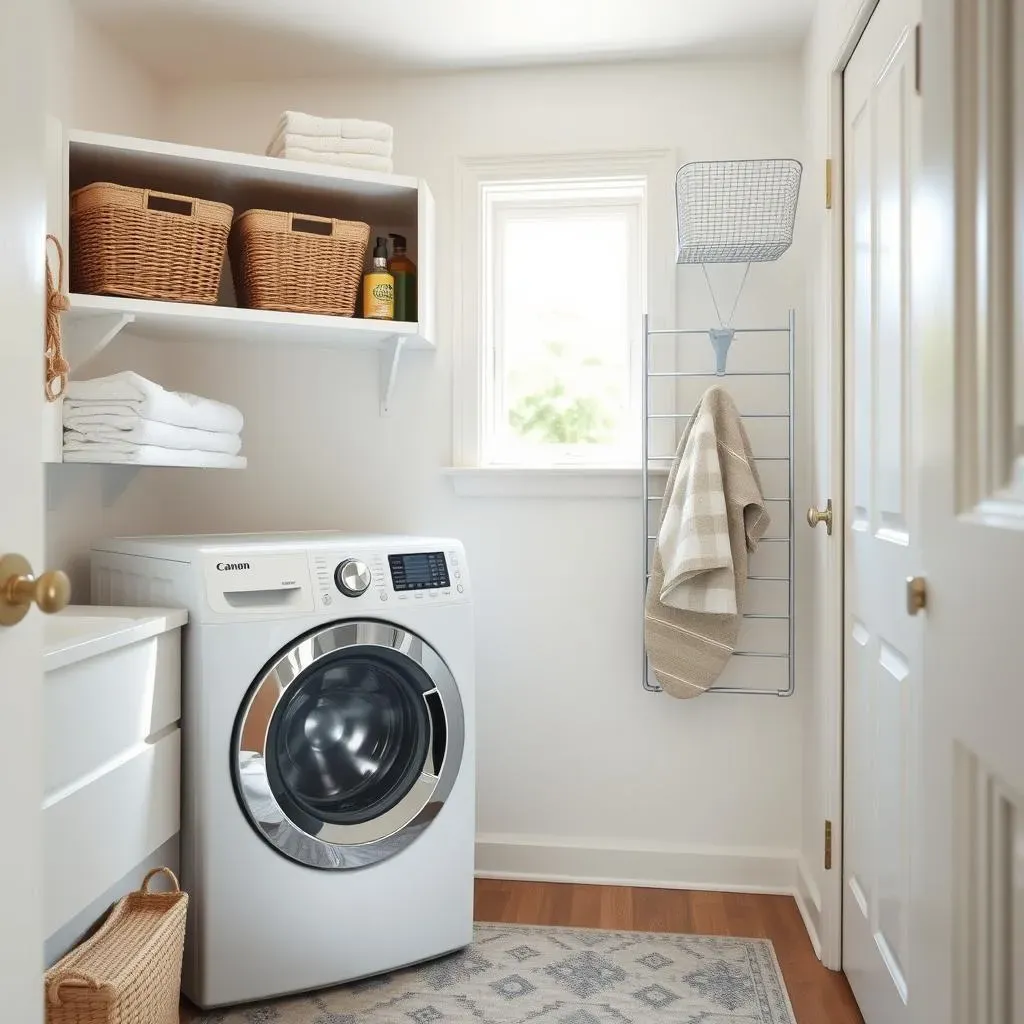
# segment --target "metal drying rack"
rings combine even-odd
[[[795,353],[795,310],[789,310],[788,327],[735,329],[735,335],[766,334],[788,334],[788,362],[786,371],[742,371],[732,373],[725,368],[725,352],[718,350],[713,331],[694,329],[650,330],[648,316],[644,315],[644,340],[642,360],[642,413],[643,417],[642,460],[643,529],[644,545],[644,597],[651,571],[652,542],[657,538],[650,533],[650,504],[663,499],[663,494],[653,494],[651,484],[651,463],[672,463],[676,453],[650,455],[650,433],[652,420],[689,420],[690,413],[654,413],[650,407],[651,378],[708,378],[712,380],[731,377],[786,377],[788,385],[788,409],[786,413],[765,413],[743,414],[744,419],[785,419],[787,423],[787,456],[755,456],[756,461],[785,461],[788,466],[788,496],[781,498],[769,495],[766,500],[786,501],[788,505],[788,537],[762,539],[761,544],[786,544],[788,548],[788,576],[749,575],[748,580],[787,583],[787,615],[745,613],[743,619],[787,620],[788,645],[786,653],[749,650],[735,650],[732,657],[778,659],[786,659],[788,663],[788,686],[782,690],[715,685],[706,692],[722,694],[748,694],[789,697],[795,692],[795,484],[793,413],[795,393],[794,379]],[[659,336],[679,338],[699,336],[707,341],[710,336],[718,357],[716,371],[651,371],[651,340]],[[661,692],[661,687],[651,682],[646,648],[643,644],[643,686],[646,691]]]

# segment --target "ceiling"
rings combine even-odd
[[[372,71],[384,74],[523,65],[795,52],[808,27],[816,0],[72,0],[73,6],[159,78],[170,81],[252,80],[287,77],[334,76]]]

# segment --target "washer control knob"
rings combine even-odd
[[[349,597],[357,597],[366,592],[371,582],[371,573],[369,567],[360,559],[350,558],[340,563],[337,567],[335,573],[335,582],[340,592]]]

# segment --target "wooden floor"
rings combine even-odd
[[[864,1024],[844,975],[824,969],[815,955],[796,905],[791,897],[535,882],[519,882],[479,879],[476,884],[476,920],[487,921],[769,938],[773,943],[794,1008],[797,1024]]]
[[[864,1024],[844,975],[823,969],[814,953],[795,903],[791,897],[557,883],[504,881],[481,879],[476,882],[475,919],[482,921],[768,938],[772,940],[794,1008],[797,1024]],[[181,1024],[191,1024],[200,1014],[182,1005]]]

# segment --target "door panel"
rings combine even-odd
[[[21,553],[41,572],[43,503],[42,498],[42,269],[45,222],[43,78],[46,66],[43,47],[43,4],[36,0],[5,0],[0,5],[0,119],[6,132],[0,159],[0,488],[0,553]],[[42,1020],[42,913],[41,874],[42,784],[41,699],[42,629],[38,611],[32,611],[18,626],[0,628],[0,721],[7,725],[0,748],[0,775],[4,780],[4,841],[0,843],[0,877],[7,881],[0,921],[0,1018],[26,1024]]]
[[[891,1024],[908,1019],[912,957],[909,945],[910,863],[908,816],[915,800],[916,710],[921,673],[921,620],[909,617],[905,606],[906,578],[914,574],[920,556],[911,477],[916,442],[912,431],[916,404],[910,342],[910,209],[920,116],[915,88],[916,0],[881,0],[844,75],[844,160],[845,164],[847,508],[845,518],[845,744],[843,965],[868,1024]]]
[[[925,649],[927,687],[923,690],[921,764],[928,780],[915,822],[912,941],[921,976],[933,979],[917,1000],[917,1019],[928,1024],[1024,1024],[1024,686],[1020,685],[1024,655],[1024,475],[1021,462],[1024,449],[1024,221],[1024,0],[928,0],[924,22],[926,119],[923,134],[921,200],[915,213],[915,337],[922,374],[921,536],[929,587]]]

